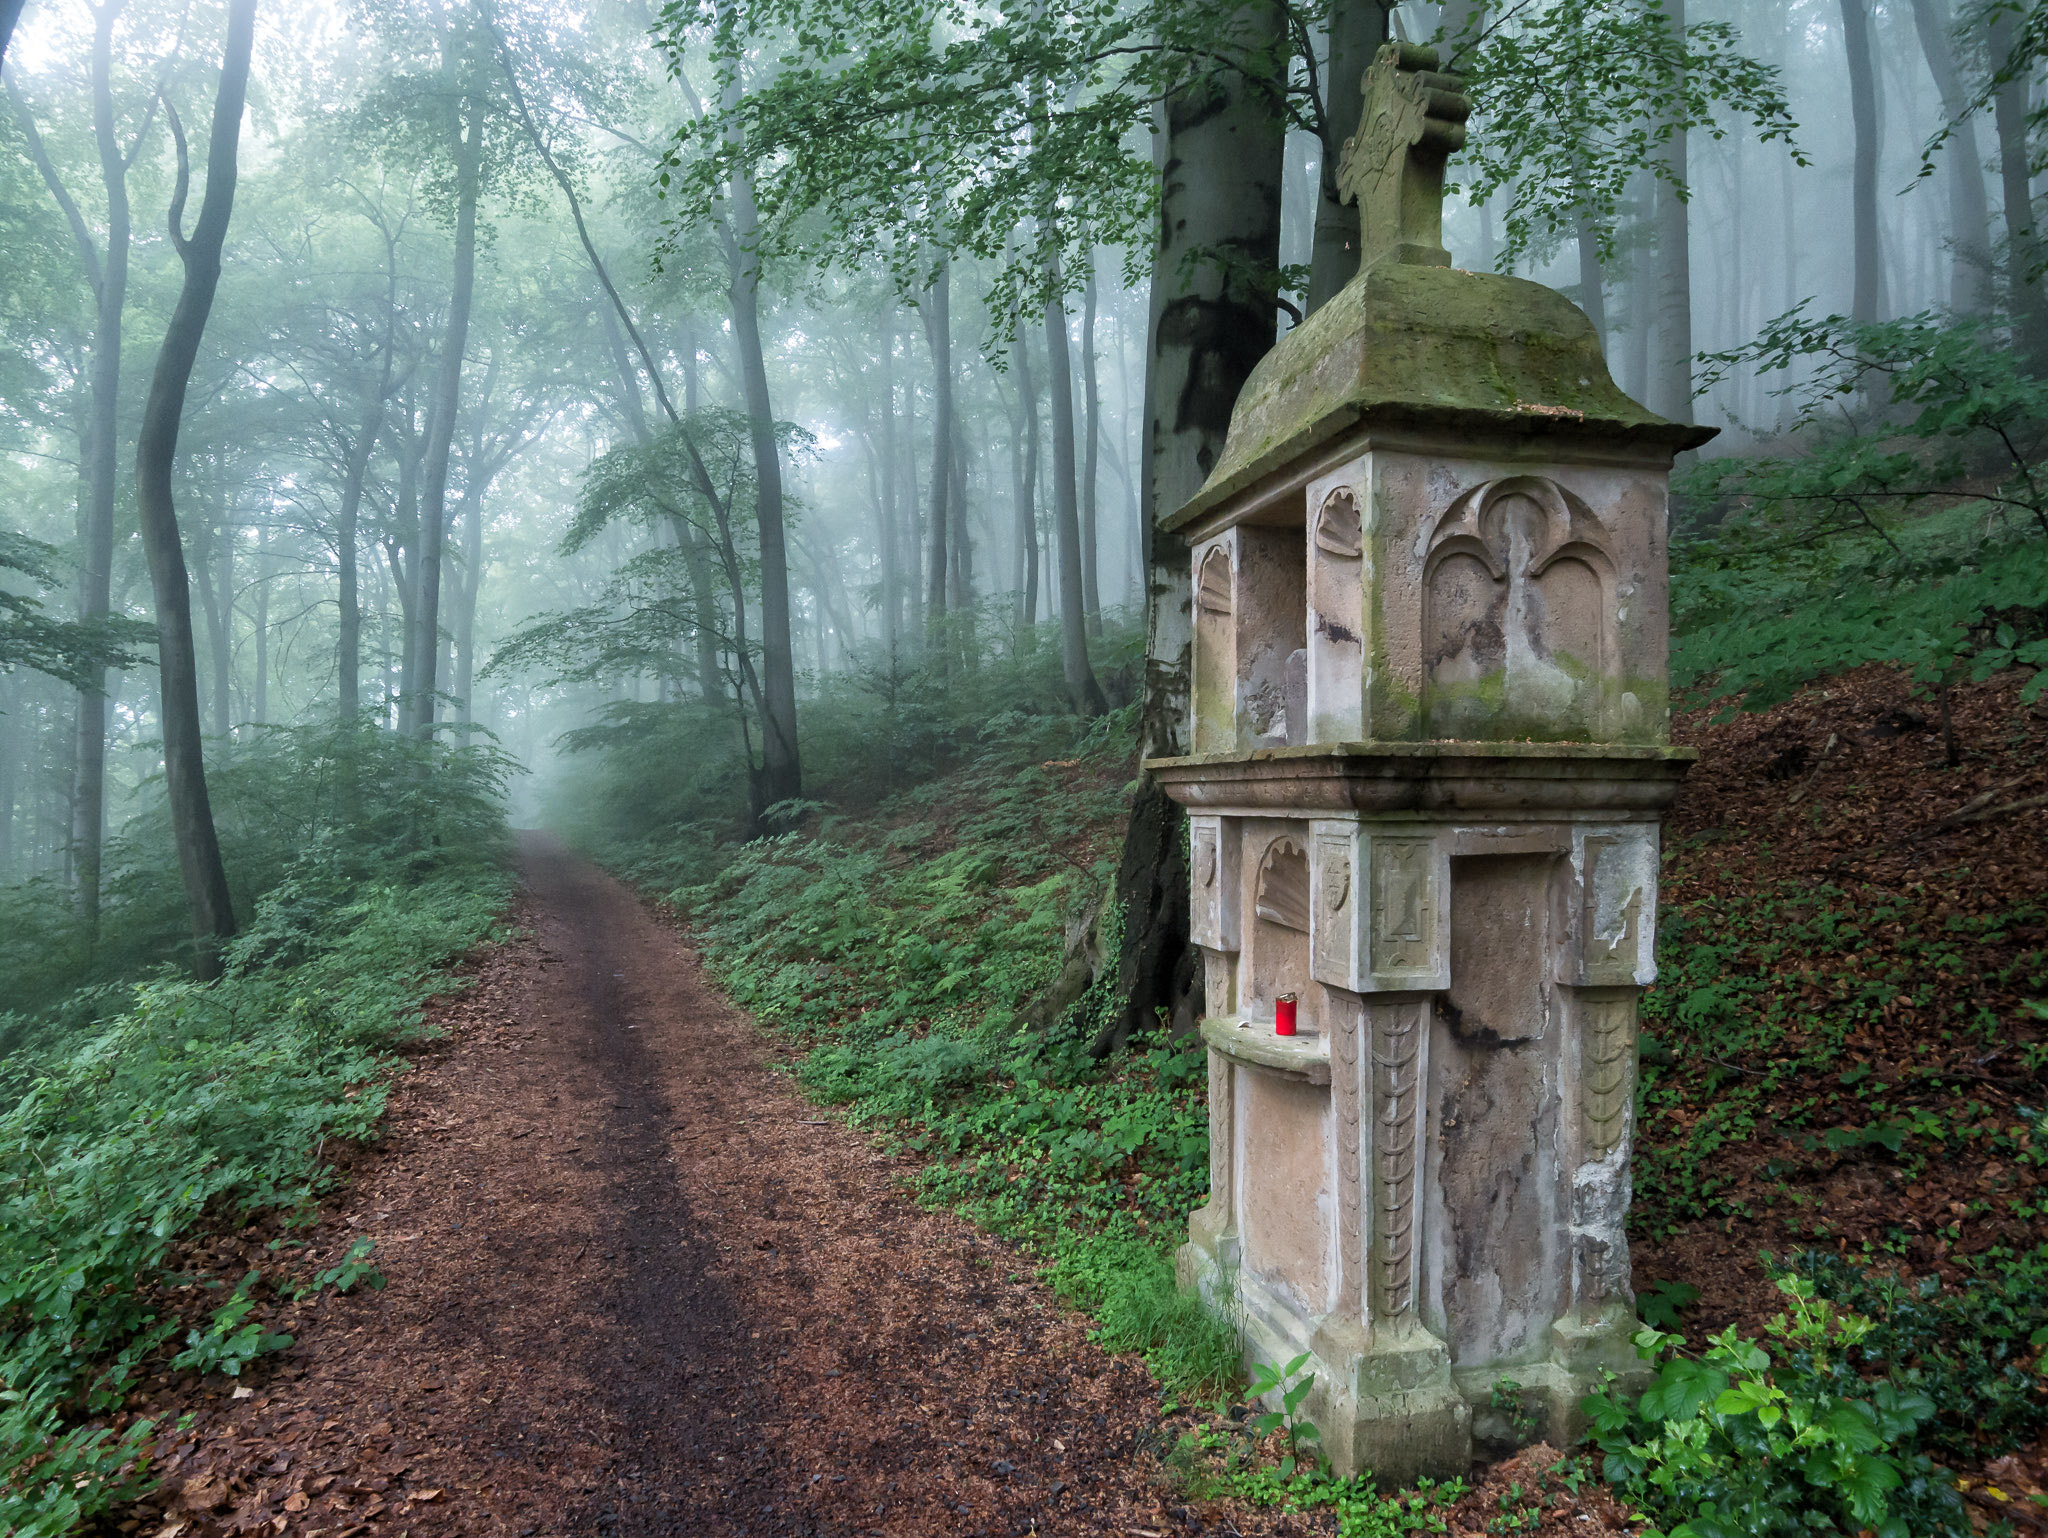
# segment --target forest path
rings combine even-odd
[[[448,1034],[394,1090],[386,1140],[357,1165],[342,1211],[315,1239],[322,1248],[368,1233],[389,1286],[324,1299],[281,1365],[246,1399],[213,1398],[168,1480],[189,1495],[170,1512],[204,1531],[365,1533],[858,1534],[1189,1531],[1134,1453],[1158,1406],[1149,1376],[1102,1353],[1008,1251],[956,1218],[919,1209],[872,1140],[818,1113],[774,1069],[777,1049],[707,983],[687,942],[622,885],[547,836],[521,835],[523,936],[483,959],[473,988],[436,1013]]]

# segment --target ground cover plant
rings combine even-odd
[[[329,1153],[342,1142],[375,1136],[388,1086],[428,998],[449,985],[445,965],[490,934],[507,899],[498,777],[487,760],[454,763],[445,778],[418,781],[411,749],[382,742],[360,756],[316,733],[309,750],[268,763],[281,794],[261,804],[281,838],[265,890],[218,983],[197,985],[167,969],[132,987],[97,989],[93,1009],[13,1018],[12,1051],[0,1059],[0,1494],[0,1531],[57,1536],[147,1485],[153,1424],[122,1413],[142,1371],[239,1374],[254,1358],[291,1342],[266,1326],[259,1301],[374,1280],[373,1260],[361,1246],[328,1268],[307,1265],[292,1234],[338,1177]],[[260,1265],[230,1274],[181,1270],[192,1234],[257,1226],[274,1235]]]

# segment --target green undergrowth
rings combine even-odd
[[[362,1253],[313,1278],[296,1278],[288,1236],[271,1245],[277,1263],[236,1276],[172,1275],[182,1237],[267,1221],[285,1234],[316,1217],[316,1202],[339,1178],[324,1154],[339,1141],[375,1137],[404,1048],[423,1039],[422,1005],[454,985],[446,966],[492,934],[509,899],[496,780],[455,771],[441,785],[380,787],[369,773],[336,788],[342,805],[383,805],[363,823],[336,812],[282,866],[231,949],[226,977],[202,986],[164,969],[82,1023],[62,1010],[15,1025],[13,1050],[0,1060],[0,1461],[0,1531],[23,1538],[57,1538],[148,1485],[151,1422],[117,1419],[143,1368],[238,1373],[254,1356],[290,1343],[250,1317],[264,1295],[355,1283],[369,1273]],[[391,809],[383,791],[409,805],[410,836],[393,822],[387,847],[364,838]],[[181,1287],[206,1305],[186,1318],[166,1301]]]
[[[1122,711],[1091,725],[1059,717],[1013,716],[992,722],[964,770],[886,801],[870,819],[825,818],[817,831],[748,844],[713,882],[673,892],[670,902],[696,925],[713,976],[763,1023],[808,1047],[796,1075],[810,1094],[928,1158],[918,1191],[1046,1260],[1057,1291],[1095,1316],[1104,1346],[1141,1352],[1172,1393],[1221,1393],[1239,1377],[1235,1335],[1175,1289],[1171,1252],[1207,1185],[1206,1057],[1197,1044],[1153,1038],[1097,1063],[1086,1051],[1113,999],[1113,970],[1062,1019],[1041,1030],[1022,1015],[1059,969],[1068,929],[1108,882],[1120,839],[1133,721]]]

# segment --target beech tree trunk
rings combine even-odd
[[[25,5],[25,0],[0,0],[0,62],[4,62],[5,55],[20,15]]]
[[[1882,284],[1882,258],[1877,200],[1880,138],[1868,0],[1839,0],[1849,78],[1854,145],[1852,180],[1852,240],[1853,274],[1851,320],[1867,325],[1879,319]]]
[[[82,436],[76,528],[80,553],[77,596],[78,618],[89,623],[109,614],[117,478],[121,350],[132,233],[126,174],[147,130],[146,121],[125,153],[119,146],[112,89],[111,32],[124,7],[120,0],[109,0],[96,11],[90,67],[93,131],[107,209],[107,234],[104,256],[52,161],[26,104],[9,88],[33,163],[68,222],[95,305],[86,420]],[[70,840],[74,907],[90,946],[97,941],[105,822],[105,760],[108,710],[106,670],[94,669],[75,700]],[[0,57],[20,7],[19,0],[0,0]]]
[[[184,281],[157,360],[136,446],[138,513],[157,609],[166,781],[172,821],[196,944],[195,974],[203,981],[219,977],[223,964],[221,947],[237,928],[205,781],[188,579],[173,497],[172,480],[184,399],[217,287],[236,183],[238,140],[248,81],[257,0],[230,0],[226,40],[207,160],[207,180],[199,217],[189,241],[179,232],[188,181],[181,135],[179,182],[171,204],[171,228],[184,268]]]
[[[1358,206],[1339,200],[1335,169],[1346,138],[1358,133],[1363,115],[1362,79],[1379,47],[1388,41],[1390,8],[1377,0],[1330,0],[1327,16],[1328,54],[1322,76],[1323,118],[1321,164],[1305,313],[1314,313],[1358,274],[1360,261],[1360,227]]]
[[[1012,355],[1020,402],[1021,418],[1016,435],[1021,444],[1021,461],[1019,465],[1015,531],[1020,637],[1026,647],[1034,645],[1038,610],[1040,570],[1037,522],[1037,490],[1040,477],[1040,446],[1037,387],[1032,368],[1028,334],[1020,329]]]
[[[1054,474],[1053,496],[1057,548],[1063,675],[1071,709],[1080,716],[1091,717],[1107,713],[1108,706],[1088,657],[1081,534],[1076,493],[1076,453],[1073,397],[1066,311],[1057,296],[1047,302],[1044,316],[1048,354],[1048,385],[1051,397]]]
[[[730,224],[726,239],[730,278],[729,297],[754,461],[761,582],[761,622],[763,722],[763,767],[756,788],[754,813],[801,795],[801,773],[797,732],[782,476],[776,430],[759,329],[760,267],[756,215],[749,178],[741,171],[732,178],[728,207]]]
[[[2048,300],[2039,271],[2041,259],[2032,206],[2028,143],[2029,89],[2023,74],[1996,87],[1993,103],[2008,250],[2009,305],[2016,349],[2033,372],[2048,372]],[[1990,25],[1991,64],[1996,70],[2010,57],[2015,43],[2015,30],[2011,11],[1998,11]]]
[[[1577,218],[1575,237],[1578,272],[1579,305],[1593,325],[1604,348],[1608,333],[1605,306],[1605,268],[1600,256],[1598,228],[1588,211],[1581,205]]]
[[[1945,114],[1952,124],[1950,142],[1944,147],[1944,168],[1948,188],[1952,252],[1950,307],[1960,315],[1987,316],[1994,307],[1989,212],[1976,125],[1956,62],[1951,38],[1952,20],[1947,0],[1911,0],[1915,27]]]
[[[412,692],[414,728],[423,739],[432,740],[439,680],[441,575],[447,534],[447,483],[474,292],[477,219],[486,102],[482,94],[465,92],[461,111],[454,123],[452,146],[457,184],[454,266],[449,312],[432,406],[422,475],[416,609],[412,649],[416,678]]]
[[[928,663],[944,673],[948,651],[945,635],[947,607],[948,542],[951,522],[949,503],[952,482],[953,398],[950,341],[950,258],[942,256],[921,310],[933,367],[933,453],[932,458],[929,568],[926,589],[925,635]]]
[[[1085,287],[1082,335],[1084,415],[1080,476],[1080,529],[1083,566],[1083,598],[1088,636],[1099,638],[1103,633],[1099,580],[1099,549],[1097,503],[1100,427],[1100,394],[1094,337],[1098,297],[1094,262],[1091,254]]]
[[[1692,292],[1689,250],[1689,208],[1676,189],[1687,184],[1687,149],[1684,131],[1674,131],[1662,155],[1669,179],[1656,181],[1656,263],[1658,279],[1657,347],[1647,404],[1658,414],[1673,421],[1692,422]],[[1682,32],[1684,25],[1683,0],[1672,0],[1667,9],[1668,23]]]
[[[1188,547],[1181,538],[1158,530],[1158,522],[1193,496],[1221,454],[1237,395],[1252,369],[1274,344],[1286,124],[1280,80],[1239,70],[1205,74],[1163,100],[1154,125],[1161,176],[1161,227],[1153,262],[1140,496],[1147,605],[1147,652],[1140,719],[1140,751],[1145,758],[1185,752],[1192,625]],[[1191,1023],[1197,969],[1190,946],[1184,817],[1149,775],[1142,775],[1115,887],[1125,912],[1118,984],[1125,1008],[1091,1046],[1099,1056],[1114,1050],[1166,1010],[1177,1026]],[[1285,9],[1260,3],[1235,13],[1231,42],[1245,59],[1283,56]],[[1185,254],[1221,250],[1237,260],[1199,259],[1183,274]]]

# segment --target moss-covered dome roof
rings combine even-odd
[[[1592,322],[1564,296],[1535,282],[1494,274],[1386,260],[1374,265],[1282,339],[1254,369],[1235,405],[1223,456],[1195,497],[1163,521],[1166,529],[1178,528],[1360,425],[1438,426],[1662,449],[1673,454],[1707,440],[1716,430],[1666,421],[1635,402],[1614,385]]]

